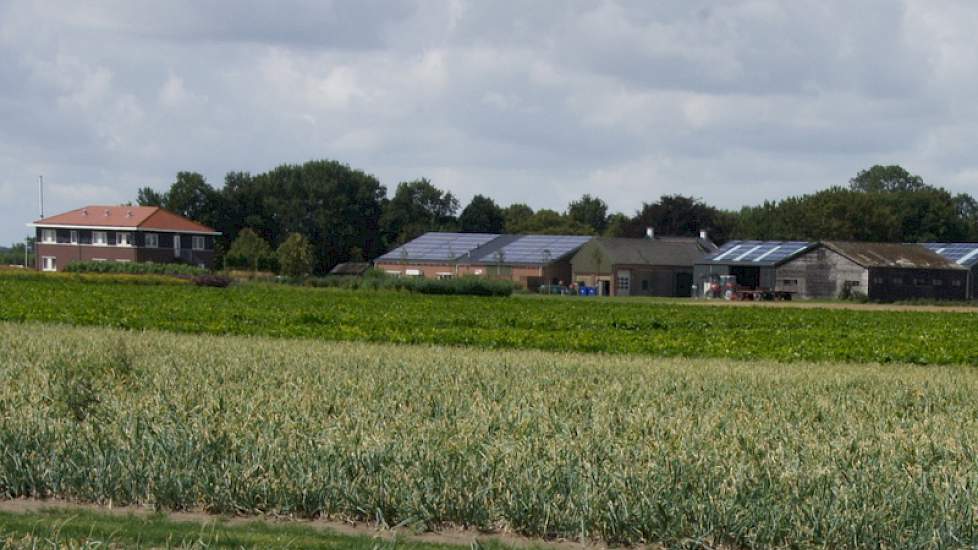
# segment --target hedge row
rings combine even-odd
[[[174,263],[131,262],[101,262],[90,261],[86,262],[73,262],[64,267],[64,272],[81,273],[97,273],[130,274],[175,275],[196,276],[210,273],[207,269],[186,264]]]

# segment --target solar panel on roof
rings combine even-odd
[[[504,244],[496,249],[489,248],[485,253],[475,260],[485,262],[495,262],[500,261],[510,263],[544,264],[561,258],[571,253],[588,242],[592,238],[587,236],[562,236],[526,235],[524,236],[514,236],[512,241]]]
[[[939,254],[948,260],[956,263],[960,265],[969,267],[978,263],[978,243],[923,243],[923,246]]]
[[[499,237],[495,234],[467,233],[433,233],[425,234],[381,256],[380,260],[396,261],[407,260],[432,261],[449,261],[457,259],[467,254]]]
[[[811,243],[798,241],[729,241],[703,261],[710,263],[734,263],[764,265],[772,265],[780,262],[792,256],[809,247]]]

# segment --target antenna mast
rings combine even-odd
[[[43,186],[43,175],[40,175],[38,183],[40,214],[40,218],[43,219],[44,217],[44,209]]]

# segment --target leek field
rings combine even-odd
[[[978,365],[977,313],[862,311],[831,309],[694,307],[678,302],[648,303],[609,302],[594,298],[542,299],[423,295],[404,292],[324,289],[252,284],[222,289],[198,288],[191,285],[145,285],[96,282],[98,275],[84,279],[68,276],[0,277],[0,321],[29,321],[226,335],[253,335],[324,340],[469,346],[487,349],[527,349],[634,354],[661,357],[695,357],[745,360],[814,361]]]
[[[667,545],[940,547],[978,545],[978,374],[971,367],[754,362],[515,350],[489,350],[238,336],[219,336],[0,322],[0,495],[4,497],[58,497],[96,503],[143,504],[161,509],[359,519],[434,529],[447,525],[464,525],[536,536],[577,538],[617,543],[651,541]]]

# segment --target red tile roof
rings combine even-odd
[[[118,227],[148,230],[179,231],[205,233],[216,233],[214,229],[193,221],[174,213],[158,207],[130,206],[89,206],[34,221],[35,225],[96,227]]]

